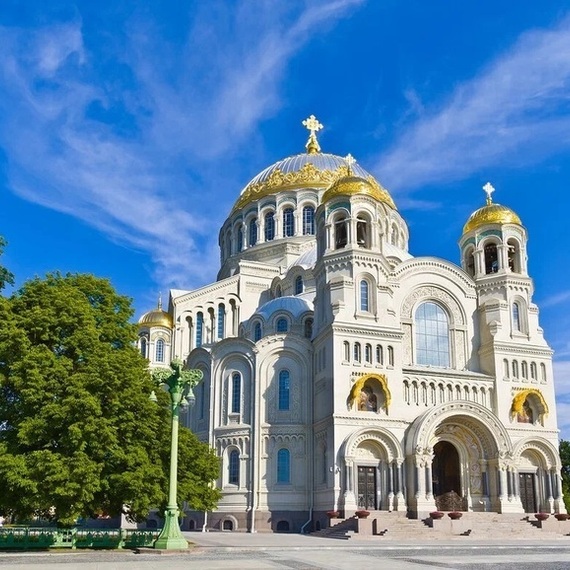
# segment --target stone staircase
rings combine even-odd
[[[461,519],[452,521],[447,516],[440,520],[433,521],[429,519],[421,520],[407,518],[406,512],[395,512],[373,511],[367,519],[352,517],[345,519],[333,519],[330,527],[313,533],[314,536],[347,540],[353,537],[375,539],[383,539],[403,541],[410,540],[443,540],[455,537],[463,537],[467,540],[471,537],[476,540],[487,539],[499,540],[503,538],[510,540],[515,539],[532,539],[536,540],[553,539],[570,540],[570,521],[558,522],[552,517],[548,524],[537,522],[532,515],[464,512]]]

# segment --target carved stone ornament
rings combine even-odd
[[[438,287],[432,286],[424,286],[416,289],[407,297],[402,306],[401,316],[407,318],[412,318],[412,309],[419,301],[432,299],[441,301],[450,312],[453,318],[453,326],[464,325],[464,318],[457,302],[455,298],[451,296],[448,292]]]

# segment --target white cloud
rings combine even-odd
[[[545,308],[555,306],[566,302],[570,300],[570,291],[568,290],[553,295],[547,298],[540,302],[541,308]]]
[[[462,179],[479,170],[498,165],[528,163],[570,148],[570,114],[568,110],[570,79],[570,18],[566,18],[552,29],[533,30],[523,34],[509,52],[499,57],[475,78],[458,86],[444,104],[439,108],[424,112],[417,121],[406,128],[391,149],[377,160],[375,170],[382,173],[382,179],[392,188],[410,191],[423,185]],[[416,111],[419,105],[412,103]]]

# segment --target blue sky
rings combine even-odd
[[[10,242],[1,262],[15,273],[19,282],[52,270],[88,272],[109,277],[120,292],[133,297],[138,316],[155,304],[158,291],[196,286],[213,281],[218,265],[217,231],[243,186],[257,173],[280,158],[303,151],[307,135],[300,122],[313,112],[325,126],[318,137],[323,151],[353,156],[390,191],[410,227],[412,255],[435,255],[458,262],[457,240],[470,213],[485,202],[481,187],[488,179],[495,187],[494,201],[513,207],[529,231],[529,263],[546,337],[555,350],[560,423],[570,439],[570,297],[567,218],[570,207],[570,10],[564,1],[499,0],[474,2],[369,0],[198,2],[3,0],[0,15],[0,233]]]

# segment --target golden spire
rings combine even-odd
[[[495,188],[489,183],[491,182],[487,182],[483,187],[483,189],[487,195],[486,202],[487,206],[492,204],[492,199],[491,195],[495,190]]]
[[[316,133],[323,128],[323,125],[318,121],[314,115],[312,115],[307,119],[301,122],[310,132],[310,136],[305,146],[308,154],[312,154],[319,153],[321,150],[316,137]]]
[[[356,163],[356,161],[353,156],[349,153],[344,159],[346,163],[348,172],[348,176],[352,176],[353,172],[352,169],[352,165]]]

